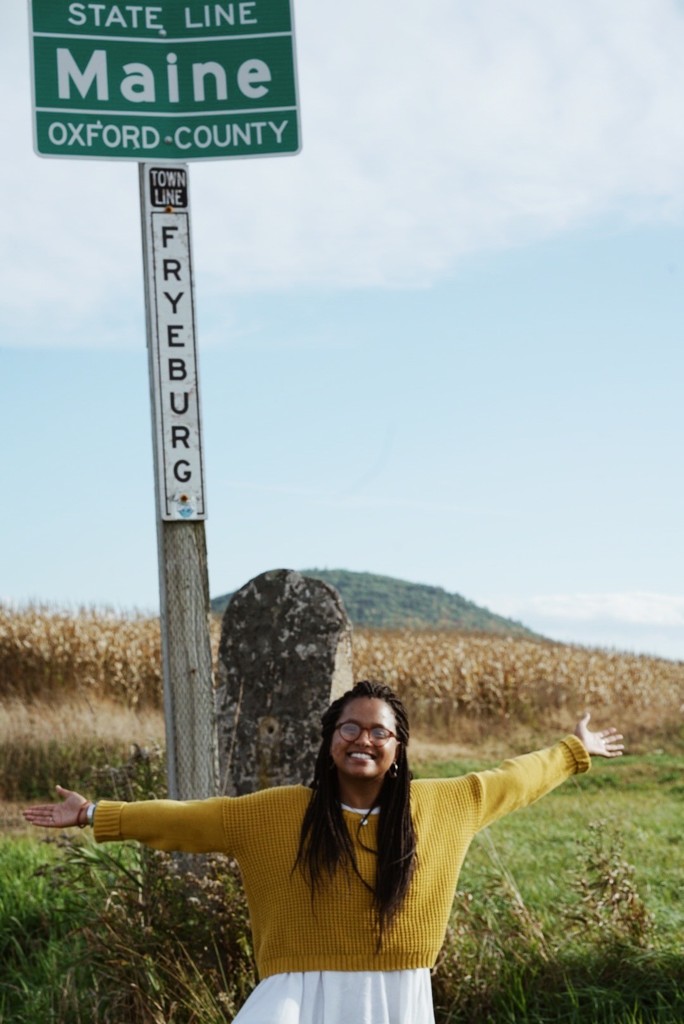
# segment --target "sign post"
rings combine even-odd
[[[186,800],[215,794],[217,755],[214,721],[211,642],[209,628],[210,604],[204,524],[206,513],[192,267],[188,170],[186,165],[139,164],[139,171],[145,286],[159,560],[160,610],[169,796]]]
[[[210,610],[204,521],[206,514],[190,233],[188,161],[285,155],[299,152],[300,138],[291,0],[230,0],[213,4],[200,0],[145,0],[134,5],[67,0],[30,0],[35,150],[40,156],[137,161],[139,169],[156,495],[162,645],[169,795],[181,799],[200,798],[216,792],[217,762],[209,621]]]

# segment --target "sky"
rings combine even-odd
[[[208,519],[209,590],[215,597],[272,568],[346,568],[444,587],[559,640],[684,660],[684,475],[682,469],[684,350],[684,4],[677,0],[423,0],[418,4],[352,0],[341,6],[294,0],[303,147],[296,157],[192,162],[190,183]],[[0,50],[3,120],[0,334],[6,509],[0,571],[1,602],[153,612],[158,608],[158,568],[137,171],[135,162],[40,158],[33,150],[28,7],[3,4]]]

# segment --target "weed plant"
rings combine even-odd
[[[83,928],[96,1003],[95,1019],[105,1023],[158,1021],[167,1024],[223,1024],[230,1021],[255,982],[246,906],[235,863],[219,855],[188,859],[138,847],[119,847],[113,852],[96,846],[71,843],[62,865],[62,884],[74,885],[99,907]]]

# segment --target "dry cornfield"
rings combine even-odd
[[[684,701],[684,663],[613,651],[503,637],[445,632],[396,631],[357,629],[354,635],[354,676],[387,682],[405,699],[415,725],[448,729],[455,713],[489,721],[507,719],[531,722],[542,716],[556,717],[565,710],[573,714],[585,707],[619,709],[634,716],[680,728]],[[15,609],[0,605],[0,699],[63,701],[78,694],[132,708],[161,707],[159,620],[152,617],[123,615],[112,611],[88,609],[72,612],[37,606]],[[212,643],[216,652],[221,626],[216,619],[212,623]]]
[[[354,642],[354,668],[356,677],[379,678],[401,693],[414,723],[434,729],[443,726],[447,732],[456,714],[484,720],[514,720],[529,724],[570,720],[585,709],[617,711],[649,729],[667,724],[667,731],[681,727],[684,708],[684,663],[615,651],[505,637],[449,633],[358,630]]]
[[[57,701],[75,694],[106,698],[116,703],[131,707],[160,705],[160,633],[158,619],[141,616],[126,616],[107,610],[83,609],[76,612],[63,611],[41,606],[13,609],[0,605],[0,699],[10,698]]]

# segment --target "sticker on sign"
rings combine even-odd
[[[179,161],[289,155],[300,150],[300,136],[293,21],[291,0],[249,0],[213,4],[165,0],[155,5],[69,2],[65,0],[32,0],[31,11],[35,149],[42,156],[80,158]]]

